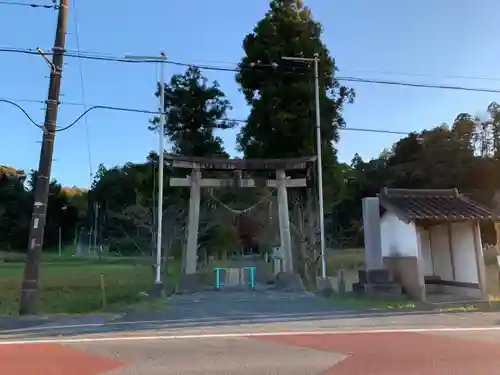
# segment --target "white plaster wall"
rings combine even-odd
[[[440,225],[429,227],[430,241],[435,275],[440,277],[443,280],[453,281],[453,276],[451,262],[451,257],[449,247],[449,240],[447,224],[442,224]]]
[[[424,274],[426,276],[433,276],[434,271],[433,270],[433,261],[431,251],[430,242],[429,231],[423,228],[418,228],[418,232],[420,243],[420,248],[422,259]]]
[[[451,228],[452,236],[451,234],[452,242],[453,256],[455,271],[456,281],[462,282],[477,283],[479,282],[477,271],[477,265],[475,253],[474,234],[474,223],[470,221],[453,223],[452,223]]]
[[[382,253],[383,257],[399,255],[400,256],[409,256],[418,257],[418,250],[417,233],[415,225],[412,221],[408,224],[402,221],[393,213],[387,210],[382,216],[380,221],[381,231]]]

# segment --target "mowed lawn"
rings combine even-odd
[[[140,293],[147,290],[153,283],[153,272],[150,260],[146,258],[115,258],[84,260],[69,258],[60,259],[53,257],[48,257],[42,262],[41,271],[38,310],[39,314],[52,314],[57,313],[80,314],[93,312],[116,311],[125,310],[141,300]],[[17,314],[21,283],[24,266],[23,262],[11,259],[0,263],[0,315],[13,315]]]

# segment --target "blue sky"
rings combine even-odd
[[[324,25],[324,41],[337,61],[339,75],[412,82],[500,88],[499,31],[493,16],[500,13],[500,1],[485,0],[475,3],[468,0],[362,0],[305,0],[315,18]],[[132,1],[128,0],[77,0],[81,50],[118,55],[154,55],[164,49],[171,60],[231,66],[242,57],[241,41],[268,9],[268,0],[237,1],[163,0]],[[149,115],[100,110],[91,112],[85,122],[57,136],[52,175],[65,185],[89,186],[89,160],[87,148],[87,129],[89,136],[93,172],[99,163],[111,166],[129,161],[143,161],[149,150],[157,147],[156,135],[147,130]],[[346,108],[344,113],[348,126],[401,131],[419,130],[450,121],[460,112],[480,113],[491,101],[500,100],[500,94],[491,94],[364,84],[352,84],[357,93],[356,102]],[[157,69],[152,65],[125,64],[87,60],[82,62],[87,106],[101,104],[154,110],[158,106],[153,96]],[[51,49],[56,19],[55,11],[0,5],[0,46]],[[49,70],[41,57],[18,54],[0,53],[0,98],[42,100],[46,99]],[[0,102],[0,122],[3,128],[0,149],[0,163],[27,170],[37,166],[41,134],[16,108]],[[377,156],[382,149],[390,146],[400,137],[395,135],[343,131],[338,146],[340,159],[348,162],[357,151],[364,158]],[[232,73],[206,72],[209,79],[218,81],[233,104],[232,118],[245,118],[248,112]],[[82,102],[79,60],[67,58],[63,75],[62,102]],[[72,122],[84,109],[78,106],[61,105],[58,122],[60,126]],[[66,49],[76,50],[74,13],[71,7]],[[21,103],[32,117],[42,122],[43,110],[41,103]],[[226,149],[233,152],[237,130],[223,133]],[[489,77],[493,80],[448,78],[450,76]],[[180,69],[168,65],[166,75],[178,73]],[[395,73],[419,73],[423,75],[404,75]],[[50,0],[28,0],[44,2],[50,5]]]

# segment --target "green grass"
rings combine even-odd
[[[327,258],[327,273],[332,281],[334,289],[336,289],[338,280],[337,278],[338,270],[344,268],[344,277],[346,289],[346,294],[343,295],[335,294],[331,297],[338,303],[353,308],[387,308],[407,308],[409,301],[404,298],[394,300],[367,296],[359,296],[352,294],[352,284],[358,281],[357,270],[364,267],[364,249],[359,248],[355,249],[349,249],[331,252]],[[489,248],[484,253],[484,258],[486,270],[486,282],[487,292],[491,299],[495,300],[500,300],[500,271],[496,261],[496,248]]]
[[[39,314],[81,314],[97,312],[112,312],[133,309],[138,303],[143,308],[150,303],[140,297],[140,292],[147,290],[153,282],[153,272],[149,258],[124,258],[80,259],[72,257],[55,257],[51,255],[45,255],[43,259],[40,274],[40,283],[38,308]],[[24,266],[22,261],[24,257],[16,255],[11,255],[3,258],[5,262],[0,262],[0,315],[13,315],[17,313],[22,275]],[[177,263],[172,262],[169,268],[167,284],[172,283],[178,276]],[[105,306],[103,302],[103,295],[105,300]]]
[[[364,267],[364,248],[352,248],[354,249],[349,249],[333,251],[328,254],[326,259],[327,267],[327,271],[330,276],[336,276],[337,271],[341,268],[343,268],[346,270],[356,270]]]
[[[351,293],[347,293],[345,294],[334,294],[330,297],[336,304],[347,308],[358,309],[414,309],[422,305],[422,304],[411,301],[404,296],[400,296],[392,298],[388,297],[368,296],[358,295]]]

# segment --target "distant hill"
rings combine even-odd
[[[19,170],[12,166],[0,165],[0,176],[2,176],[4,175],[8,177],[20,177],[25,175],[25,173],[23,170]]]
[[[71,186],[73,187],[62,187],[61,190],[66,194],[69,196],[81,195],[87,193],[88,191],[88,189],[83,188],[75,186]]]

